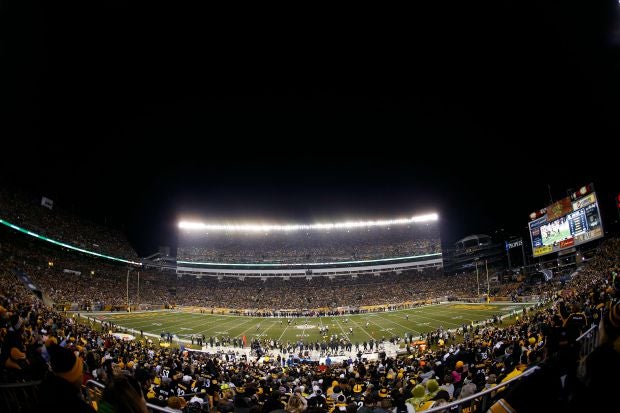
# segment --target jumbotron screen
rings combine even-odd
[[[381,225],[351,227],[337,223],[328,225],[332,228],[312,228],[280,229],[260,231],[255,229],[245,230],[238,228],[179,229],[177,259],[185,261],[215,263],[277,263],[281,264],[298,263],[331,263],[417,256],[441,253],[441,243],[438,223],[436,219],[419,222],[410,222]]]
[[[596,193],[592,192],[571,202],[569,196],[547,207],[545,214],[529,222],[529,228],[532,245],[533,256],[536,257],[556,252],[582,244],[600,238],[604,236],[603,228]]]

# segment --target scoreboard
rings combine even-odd
[[[545,212],[528,223],[534,258],[540,256],[556,252],[600,238],[604,235],[596,193],[592,192],[571,202],[569,197],[562,199],[541,212]]]

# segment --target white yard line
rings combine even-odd
[[[419,314],[415,314],[416,317],[424,318],[425,319],[429,319],[440,323],[440,325],[443,325],[444,323],[451,324],[456,326],[460,326],[460,324],[452,323],[453,322],[439,320],[431,317],[424,316]]]
[[[339,321],[336,318],[336,322],[340,328],[342,332],[347,339],[348,341],[349,339],[348,334],[346,332],[343,328]]]
[[[415,333],[421,334],[421,332],[412,328],[408,327],[405,326],[401,324],[384,317],[378,316],[377,317],[382,319],[383,320],[390,322],[399,326],[405,330],[405,332],[410,331],[417,332]]]
[[[356,324],[359,328],[371,338],[374,339],[374,337],[365,329],[359,324],[351,318],[350,320]]]
[[[289,326],[288,323],[287,325],[280,336],[277,341],[280,341],[284,335],[287,330],[288,330]]]
[[[208,331],[216,329],[216,328],[227,327],[228,324],[234,323],[238,323],[239,325],[242,325],[246,323],[251,321],[252,320],[247,320],[243,322],[239,323],[238,320],[230,320],[223,323],[217,323],[217,320],[212,320],[207,323],[200,324],[200,326],[205,325],[207,325],[213,322],[216,324],[204,330],[199,331],[198,333],[208,332]]]

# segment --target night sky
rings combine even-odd
[[[61,10],[50,4],[24,1],[1,5],[2,71],[3,126],[1,183],[45,195],[87,217],[123,229],[140,255],[149,255],[160,245],[174,245],[177,217],[191,215],[208,219],[262,219],[278,222],[401,217],[433,211],[440,213],[442,237],[447,245],[470,233],[492,233],[503,228],[505,234],[521,234],[530,213],[566,195],[567,189],[595,182],[608,231],[618,227],[614,199],[620,190],[616,146],[620,132],[620,40],[616,0],[557,7],[541,3],[534,7],[507,1],[484,6],[444,5],[434,10],[207,10],[153,9],[114,2],[100,8]]]

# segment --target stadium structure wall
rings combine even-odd
[[[354,266],[335,263],[327,263],[323,266],[314,262],[306,266],[300,265],[292,269],[290,265],[274,266],[267,268],[244,264],[242,268],[230,268],[239,266],[232,265],[225,267],[217,264],[207,265],[198,265],[186,262],[177,263],[176,271],[178,275],[220,276],[235,277],[263,277],[267,276],[284,277],[312,277],[380,273],[393,271],[416,270],[422,271],[427,268],[443,268],[442,253],[429,255],[413,261],[403,262],[396,260],[374,265],[370,262],[365,266],[363,260]]]

